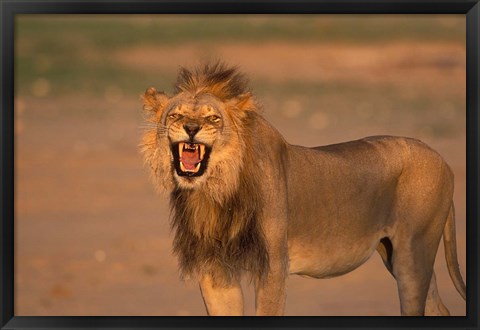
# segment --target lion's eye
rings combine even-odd
[[[212,122],[216,123],[220,121],[220,117],[215,115],[211,115],[213,116],[209,116],[207,119]]]
[[[177,119],[181,118],[181,115],[179,114],[172,114],[168,115],[168,118],[171,119]]]

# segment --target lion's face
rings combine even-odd
[[[167,139],[171,153],[175,179],[182,186],[189,187],[204,181],[203,176],[207,177],[213,175],[209,167],[213,168],[224,153],[230,142],[232,133],[230,120],[226,112],[226,105],[210,95],[206,94],[196,98],[180,95],[170,100],[169,104],[161,118],[161,125],[159,125],[159,132],[164,134]]]
[[[144,143],[147,162],[151,165],[157,179],[161,179],[167,190],[169,181],[181,188],[188,189],[197,189],[203,187],[209,190],[212,195],[218,194],[217,200],[221,199],[220,196],[236,188],[238,173],[242,166],[243,143],[241,138],[242,134],[242,118],[245,112],[239,109],[238,98],[230,102],[225,102],[210,94],[202,94],[180,93],[171,98],[153,89],[145,94],[145,108],[153,110],[153,115],[150,119],[153,125],[144,137]],[[245,99],[240,104],[245,106]]]

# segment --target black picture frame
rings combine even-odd
[[[113,328],[132,329],[157,328],[161,329],[180,328],[186,329],[203,328],[272,328],[299,329],[303,328],[320,329],[338,328],[347,329],[360,328],[391,329],[395,328],[422,329],[426,328],[479,329],[478,282],[479,249],[478,210],[480,195],[478,190],[479,124],[479,92],[480,5],[477,0],[374,0],[369,1],[355,0],[269,0],[247,1],[195,0],[110,1],[90,0],[80,1],[57,0],[31,1],[0,0],[1,33],[0,46],[1,75],[0,96],[2,107],[0,114],[1,131],[0,138],[0,184],[1,188],[0,205],[1,216],[0,227],[0,329],[74,329]],[[466,14],[466,72],[467,194],[467,284],[468,296],[466,317],[279,317],[212,318],[208,317],[31,317],[14,315],[14,113],[14,17],[19,14],[172,14],[176,13],[195,14],[294,14]]]

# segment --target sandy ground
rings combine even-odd
[[[140,101],[134,97],[127,97],[114,88],[106,91],[104,96],[81,101],[82,97],[43,97],[48,93],[38,93],[38,97],[19,97],[16,101],[16,186],[15,190],[16,270],[16,315],[206,315],[197,285],[179,281],[175,258],[171,254],[171,235],[168,223],[168,200],[154,192],[138,150],[142,122]],[[174,49],[154,48],[124,50],[113,55],[113,60],[142,72],[146,70],[176,71],[177,64],[190,64],[192,51],[206,58],[212,54],[237,64],[251,77],[255,86],[265,81],[305,80],[316,83],[336,82],[369,85],[368,93],[351,98],[340,91],[322,92],[314,105],[301,92],[279,97],[274,84],[260,93],[264,114],[291,143],[311,146],[338,142],[378,134],[407,135],[422,139],[443,155],[454,171],[456,188],[454,200],[456,206],[458,251],[461,270],[465,275],[465,116],[460,115],[464,109],[465,75],[464,46],[456,44],[393,44],[370,46],[333,45],[329,46],[298,45],[293,47],[281,44],[259,45],[225,45],[206,49],[194,46]],[[286,315],[400,315],[396,285],[376,253],[365,265],[342,277],[325,280],[314,280],[291,276],[288,281]],[[441,246],[437,257],[436,270],[440,294],[453,315],[465,315],[465,304],[456,291],[448,275]],[[407,104],[421,94],[433,99],[438,95],[446,95],[460,102],[460,107],[448,103],[423,105],[428,111],[421,112],[409,111],[393,106],[382,90],[387,85]],[[254,314],[252,289],[246,284],[246,313]],[[298,65],[294,68],[288,65],[294,58]],[[271,54],[278,54],[274,60],[267,60]]]

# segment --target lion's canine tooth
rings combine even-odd
[[[184,144],[183,142],[180,142],[178,146],[179,146],[179,156],[182,157]]]
[[[180,167],[181,171],[186,172],[186,170],[182,162],[180,160]]]
[[[203,159],[205,152],[205,145],[201,144],[200,145],[200,160],[204,160]]]
[[[197,163],[197,164],[194,171],[195,173],[199,171],[201,164],[202,163]]]

